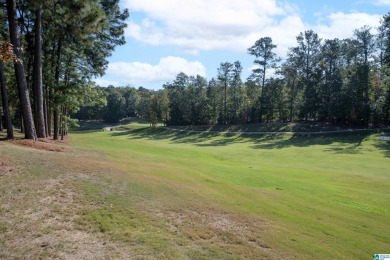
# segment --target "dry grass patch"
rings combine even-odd
[[[76,153],[61,153],[61,156],[49,149],[32,152],[31,148],[14,142],[2,142],[0,151],[0,259],[95,259],[116,258],[127,259],[132,257],[132,249],[124,243],[113,241],[104,234],[98,233],[87,227],[80,226],[79,220],[86,211],[91,211],[100,207],[95,202],[90,200],[78,187],[78,182],[97,180],[102,173],[98,167],[99,163],[94,163],[93,159],[86,157],[79,158]],[[41,148],[41,142],[37,142]]]
[[[34,140],[26,139],[21,139],[17,138],[12,140],[8,140],[10,143],[18,145],[36,149],[41,150],[59,152],[68,152],[70,151],[68,147],[68,137],[66,137],[65,140],[54,140],[50,138],[41,138],[35,141]]]
[[[200,209],[164,210],[157,210],[154,212],[156,216],[164,221],[168,226],[171,233],[176,234],[176,238],[178,246],[185,247],[189,254],[190,258],[200,258],[202,250],[212,254],[213,251],[218,252],[213,257],[220,258],[226,258],[261,259],[277,259],[283,256],[281,253],[271,248],[264,240],[264,235],[269,227],[266,222],[248,218],[244,216],[220,211],[214,208],[208,210],[204,208]],[[223,252],[227,255],[219,254]],[[193,250],[189,249],[193,246]]]
[[[7,175],[11,175],[17,171],[17,167],[12,164],[12,160],[8,157],[0,156],[0,176]]]

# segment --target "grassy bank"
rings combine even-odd
[[[169,244],[162,247],[174,254],[182,251],[176,245],[182,243],[188,247],[185,252],[193,250],[195,255],[190,256],[208,255],[213,252],[223,258],[236,255],[244,257],[264,256],[269,257],[315,258],[351,257],[364,259],[376,252],[386,251],[389,245],[389,173],[389,142],[376,140],[375,135],[364,134],[307,137],[290,135],[246,137],[218,135],[177,133],[156,129],[143,129],[117,133],[93,133],[88,135],[78,134],[74,136],[74,142],[79,148],[103,151],[122,170],[127,172],[128,182],[144,186],[139,192],[148,199],[138,205],[148,215],[153,215],[165,224],[158,228]],[[128,197],[112,194],[113,200],[125,201],[123,205],[140,203]],[[217,220],[227,224],[223,227],[218,226]]]
[[[180,133],[158,129],[143,128],[138,124],[133,127],[129,125],[113,132],[92,131],[71,133],[73,151],[68,153],[34,152],[5,143],[7,149],[1,149],[1,156],[12,159],[15,165],[21,163],[18,178],[3,173],[0,186],[4,191],[1,203],[8,202],[8,207],[1,206],[0,228],[6,229],[5,235],[0,235],[0,258],[10,256],[8,239],[14,241],[27,234],[21,228],[16,230],[7,224],[11,216],[27,214],[22,208],[48,207],[48,214],[53,211],[51,204],[31,204],[35,196],[50,196],[67,205],[52,213],[66,226],[56,226],[56,230],[65,230],[80,237],[96,237],[91,244],[82,239],[72,247],[73,251],[64,248],[67,243],[65,237],[52,247],[36,244],[39,250],[29,256],[41,256],[46,251],[51,256],[60,256],[65,249],[67,256],[87,255],[98,257],[129,257],[143,259],[233,259],[241,258],[294,259],[368,259],[375,253],[388,252],[390,241],[390,174],[390,142],[376,139],[376,135],[367,133],[318,136],[296,136],[289,134],[280,135],[248,136]],[[40,237],[59,235],[49,225],[37,225],[28,214],[21,222],[35,223],[32,233]],[[45,182],[61,179],[62,183],[45,193]],[[26,204],[16,195],[17,207],[11,206],[13,194],[31,198]],[[25,256],[20,249],[13,256]],[[20,161],[11,158],[25,157]],[[42,187],[40,194],[35,187]],[[65,187],[61,194],[58,187]]]

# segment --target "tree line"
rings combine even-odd
[[[248,54],[254,57],[255,68],[249,78],[243,81],[241,77],[243,67],[240,62],[222,62],[217,70],[217,75],[209,80],[201,76],[189,76],[183,73],[178,74],[174,81],[164,84],[161,90],[155,91],[142,88],[136,89],[131,87],[106,89],[107,105],[100,112],[107,121],[115,121],[124,116],[140,116],[154,124],[161,122],[172,125],[228,124],[302,120],[328,122],[366,127],[371,126],[388,126],[390,117],[390,13],[382,18],[376,36],[371,27],[365,26],[354,31],[353,37],[345,39],[321,39],[315,31],[310,30],[300,33],[296,38],[296,45],[290,48],[286,60],[281,60],[275,53],[276,46],[270,37],[259,38],[248,50]],[[81,111],[88,111],[87,107]]]
[[[143,87],[136,88],[132,87],[109,88],[95,87],[90,78],[103,75],[107,65],[107,58],[117,45],[125,44],[124,36],[125,20],[129,15],[127,10],[120,11],[117,0],[60,0],[52,1],[44,0],[30,1],[0,0],[0,19],[2,27],[0,35],[0,77],[2,100],[2,114],[0,127],[6,126],[8,138],[12,138],[12,124],[20,127],[28,139],[51,136],[55,139],[66,134],[68,125],[74,122],[71,118],[84,119],[100,119],[113,123],[124,117],[141,117],[155,125],[159,122],[169,125],[229,124],[303,120],[329,122],[362,126],[387,126],[390,119],[390,86],[389,82],[390,46],[390,14],[384,15],[374,35],[373,29],[367,26],[355,30],[352,38],[343,39],[321,39],[312,29],[301,33],[296,38],[296,45],[289,49],[286,59],[282,60],[275,53],[276,46],[270,37],[262,37],[248,48],[248,54],[253,56],[255,68],[248,79],[242,79],[242,64],[238,61],[221,63],[215,76],[209,80],[199,75],[189,76],[180,72],[174,80],[163,85],[161,90],[150,90]]]
[[[55,139],[66,134],[70,119],[69,114],[75,112],[87,102],[93,104],[95,96],[99,94],[91,82],[91,77],[103,75],[108,63],[106,59],[110,56],[116,46],[125,43],[124,35],[125,21],[129,15],[128,10],[121,11],[118,4],[119,0],[37,0],[33,1],[21,0],[0,0],[0,78],[2,101],[2,112],[5,116],[0,115],[0,128],[7,127],[7,138],[13,138],[13,125],[19,126],[29,140],[51,136]]]

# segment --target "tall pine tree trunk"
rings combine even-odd
[[[365,66],[365,80],[364,85],[365,83],[364,103],[365,103],[364,106],[365,112],[364,110],[365,116],[365,127],[368,127],[370,122],[370,112],[369,93],[369,68],[368,61],[367,59]]]
[[[0,132],[4,131],[3,130],[3,116],[1,110],[0,111]]]
[[[38,8],[36,11],[35,28],[35,38],[34,61],[34,85],[35,91],[34,91],[36,99],[35,98],[36,116],[36,124],[37,136],[40,138],[45,138],[46,136],[44,112],[43,101],[43,97],[42,74],[42,28],[41,24],[42,18],[42,9]]]
[[[45,128],[46,136],[50,136],[48,124],[48,100],[47,95],[48,97],[47,92],[47,86],[45,86],[44,90],[46,98],[44,98],[43,102],[44,116]]]
[[[61,135],[61,140],[63,140],[63,113],[61,113],[59,117],[59,135]]]
[[[390,88],[388,88],[386,105],[385,106],[386,111],[385,114],[385,126],[387,126],[388,128],[390,121]]]
[[[224,86],[224,123],[226,126],[227,122],[227,81],[226,79]]]
[[[3,103],[3,107],[5,122],[5,124],[7,128],[7,139],[13,139],[14,137],[14,130],[12,126],[11,115],[9,111],[7,87],[4,74],[4,67],[2,62],[0,60],[0,78],[1,92],[1,96]]]
[[[13,128],[10,114],[8,98],[8,94],[6,84],[6,80],[5,80],[3,63],[0,60],[0,80],[1,90],[2,102],[5,120],[5,122],[7,130],[7,139],[12,139],[14,138],[13,133]]]
[[[68,135],[67,134],[67,110],[66,106],[64,106],[63,111],[62,129],[61,134],[61,140],[64,140],[64,136]]]
[[[263,121],[263,116],[265,113],[264,114],[265,107],[264,109],[265,96],[264,94],[265,90],[263,85],[261,88],[260,104],[259,117],[259,123],[262,123]]]
[[[52,87],[48,86],[46,87],[48,88],[47,91],[48,96],[47,101],[47,132],[48,136],[51,136],[52,130],[52,116],[53,112],[52,109],[53,105],[52,98]]]
[[[16,5],[15,0],[7,0],[7,10],[9,26],[10,35],[10,39],[15,48],[15,53],[17,57],[22,60],[19,62],[14,62],[16,80],[18,88],[23,118],[25,138],[30,139],[36,140],[37,139],[33,118],[27,85],[25,76],[25,72],[24,67],[22,61],[23,57],[20,48],[19,39],[17,31],[16,12]]]
[[[294,121],[293,120],[293,106],[294,102],[295,88],[295,77],[294,79],[291,86],[291,92],[290,96],[291,94],[290,101],[290,116],[289,114],[290,122]]]
[[[0,111],[0,132],[3,132],[3,115],[1,113],[1,109]]]
[[[58,140],[59,132],[59,115],[58,108],[55,104],[53,110],[53,138],[54,140]]]
[[[59,84],[60,72],[61,53],[62,49],[62,41],[61,37],[58,41],[57,51],[56,55],[56,59],[55,78],[55,83],[57,86],[57,88]],[[53,138],[54,140],[58,140],[59,130],[59,111],[58,104],[53,104],[53,115],[54,131]]]

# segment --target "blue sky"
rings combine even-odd
[[[285,58],[289,47],[296,46],[296,37],[299,33],[309,29],[315,30],[322,39],[345,38],[353,36],[353,30],[366,25],[373,27],[372,33],[378,25],[381,17],[390,11],[390,0],[283,0],[175,0],[121,0],[120,5],[124,8],[128,8],[131,16],[127,22],[128,26],[126,30],[126,44],[118,47],[109,59],[109,65],[105,75],[95,80],[98,85],[103,86],[113,85],[118,86],[130,85],[136,87],[142,86],[151,89],[160,89],[164,83],[173,81],[178,73],[183,72],[190,76],[198,74],[209,79],[216,76],[219,63],[227,61],[232,62],[239,60],[243,66],[243,72],[242,76],[244,80],[248,77],[253,66],[253,57],[247,54],[247,49],[259,38],[269,36],[278,47],[276,51],[280,57]]]

